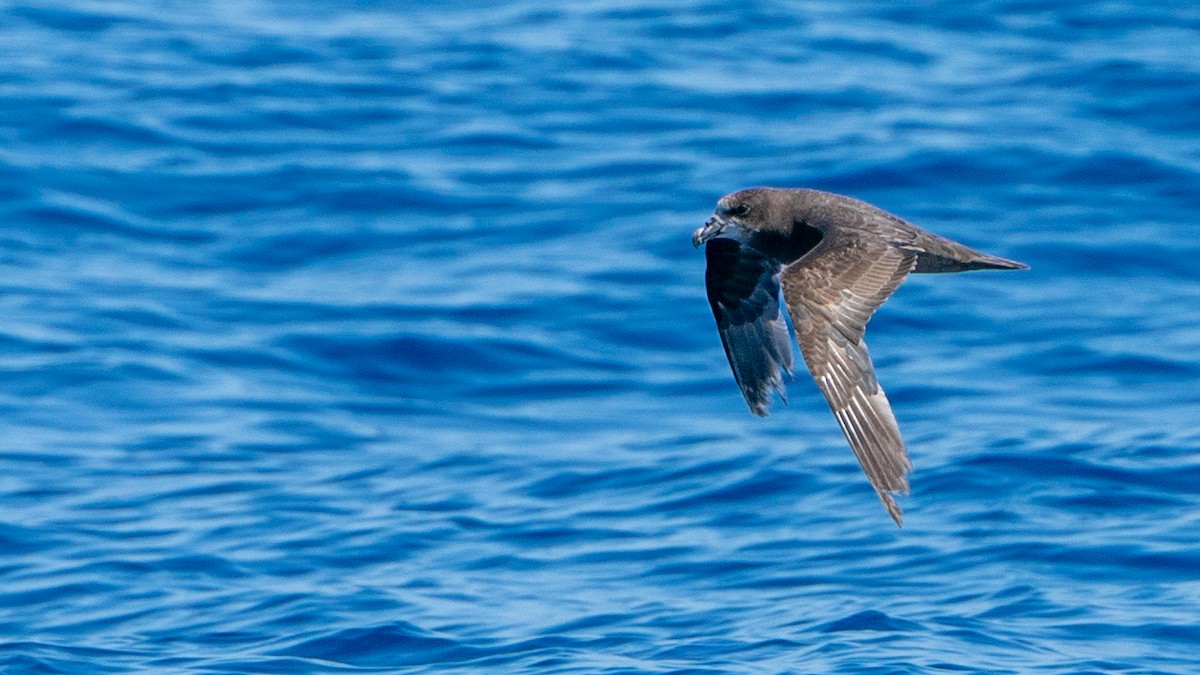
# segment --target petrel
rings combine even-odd
[[[781,372],[792,373],[792,346],[780,303],[781,290],[806,365],[832,410],[853,451],[880,499],[897,525],[902,525],[901,511],[892,494],[908,494],[907,473],[912,469],[906,448],[887,397],[878,382],[863,337],[869,319],[909,273],[937,273],[987,269],[1029,269],[1024,263],[985,254],[934,234],[856,198],[815,190],[759,187],[722,196],[712,217],[693,234],[693,245],[706,244],[706,291],[732,372],[752,413],[765,417],[772,392],[786,394]]]

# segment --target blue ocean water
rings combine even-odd
[[[572,3],[162,2],[0,2],[0,670],[6,673],[329,673],[382,672],[643,673],[1183,673],[1200,671],[1200,13],[1189,3],[1007,1],[740,3],[590,0]],[[703,292],[703,256],[689,240],[725,191],[761,184],[823,188],[858,196],[955,240],[1032,265],[1032,271],[911,277],[871,323],[868,339],[916,465],[903,530],[887,519],[812,382],[802,375],[767,420],[748,414],[729,372]]]

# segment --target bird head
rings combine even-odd
[[[719,200],[715,212],[702,227],[693,232],[693,244],[697,247],[714,238],[721,237],[744,242],[762,229],[767,215],[766,206],[762,199],[762,189],[753,188],[728,194]]]

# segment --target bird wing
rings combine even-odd
[[[791,372],[793,356],[787,327],[780,304],[780,265],[752,248],[727,238],[715,238],[706,243],[706,289],[726,354],[736,380],[752,412],[765,417],[772,390],[785,395],[781,371]]]
[[[886,395],[878,383],[863,336],[869,318],[915,267],[918,253],[902,244],[844,228],[829,233],[813,251],[785,268],[781,276],[784,296],[804,359],[816,383],[827,400],[864,471],[893,519],[901,525],[901,511],[890,493],[908,493],[907,472],[911,470],[904,443]]]

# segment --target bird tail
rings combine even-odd
[[[1021,262],[983,253],[953,241],[922,231],[914,245],[919,254],[914,273],[944,273],[986,269],[1029,269],[1029,266]]]
[[[964,270],[987,269],[1017,269],[1026,270],[1030,268],[1027,264],[1009,259],[985,254],[981,254],[978,258],[973,260],[967,261]]]

